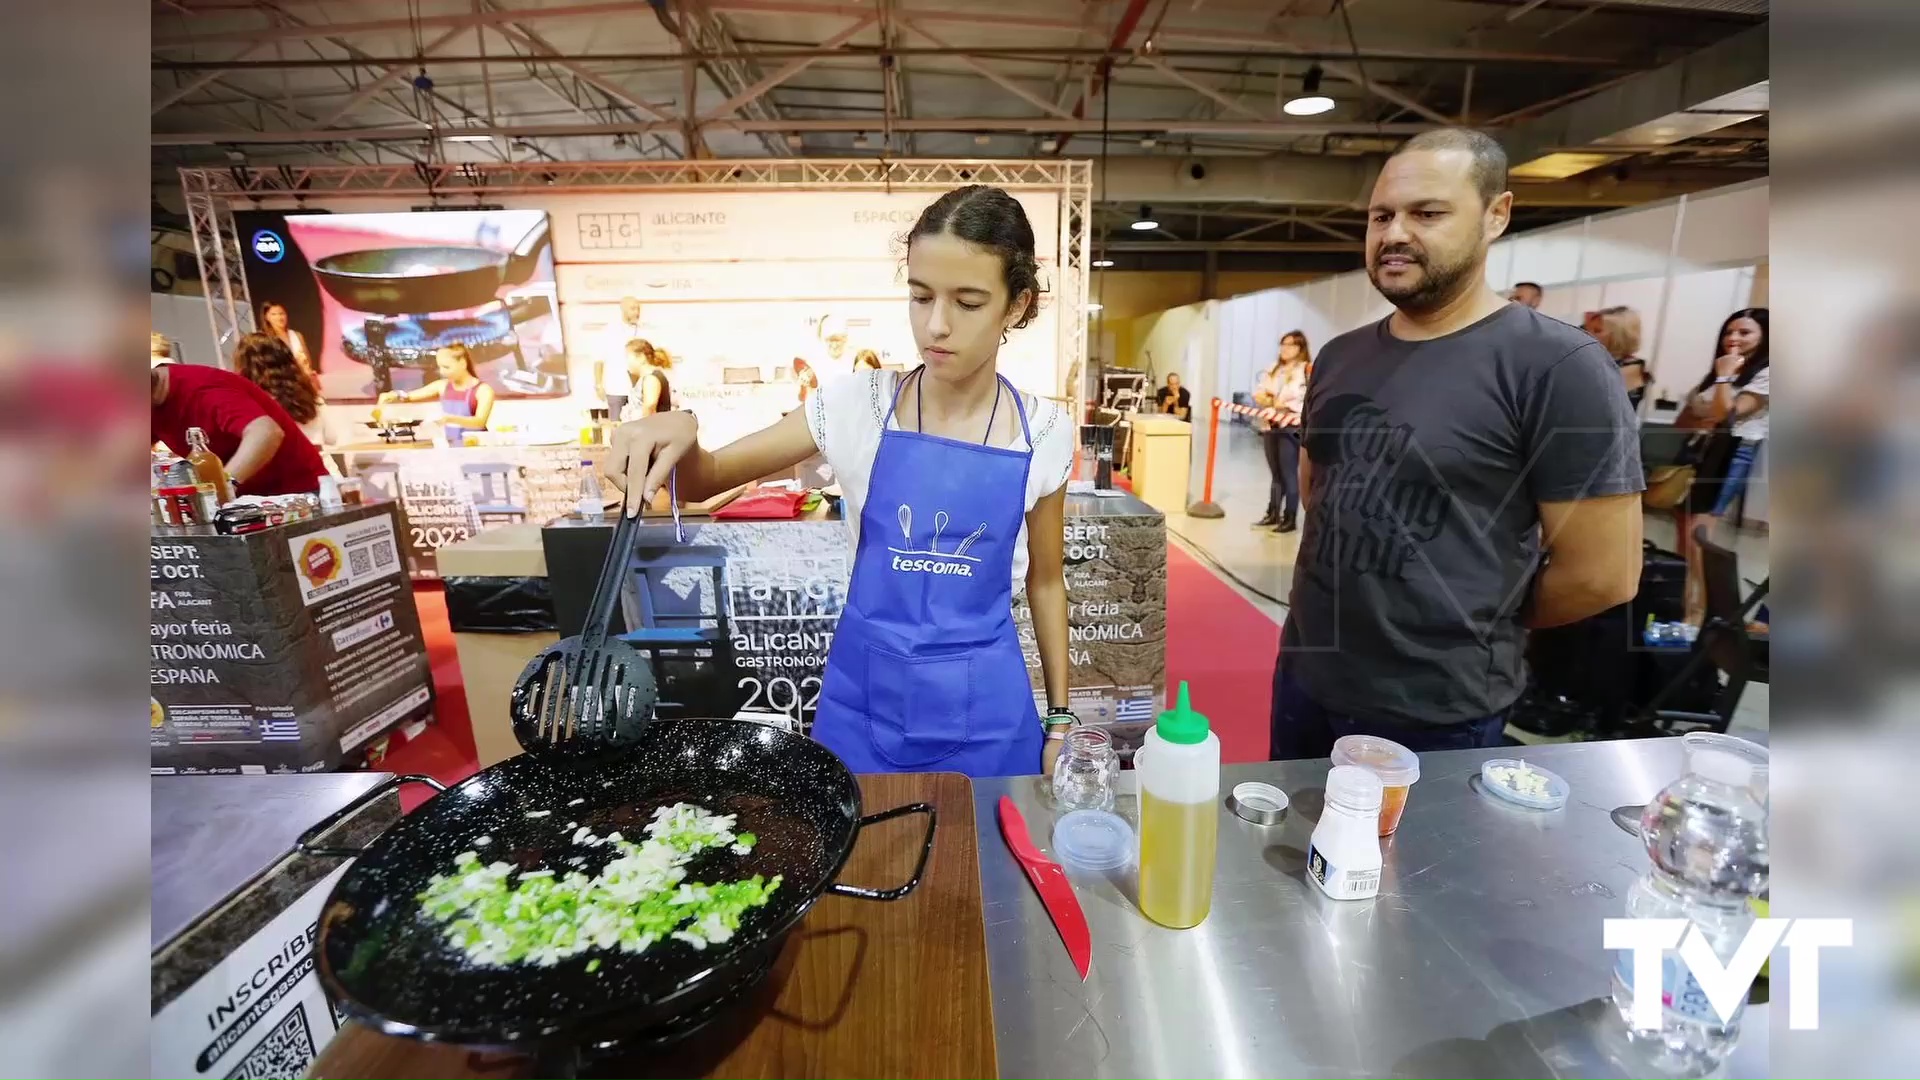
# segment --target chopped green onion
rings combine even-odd
[[[668,936],[699,949],[731,939],[747,911],[765,905],[782,880],[779,876],[713,884],[685,881],[685,866],[703,851],[725,847],[744,855],[757,840],[751,833],[734,833],[734,815],[715,815],[693,804],[679,803],[656,810],[645,840],[637,845],[615,833],[600,839],[581,827],[572,835],[574,843],[588,846],[613,845],[620,853],[593,877],[572,870],[558,876],[552,868],[518,872],[508,862],[481,863],[475,851],[457,855],[452,875],[434,875],[418,898],[428,916],[444,926],[444,937],[478,966],[505,966],[528,962],[546,967],[587,950],[614,948],[638,954]],[[597,957],[586,970],[598,970]]]

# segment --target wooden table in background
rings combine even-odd
[[[846,1076],[853,1077],[970,1077],[998,1075],[971,782],[955,773],[860,776],[866,813],[921,800],[936,807],[938,825],[933,853],[919,888],[892,904],[825,895],[795,929],[773,970],[752,999],[677,1045],[626,1059],[589,1065],[584,1074],[734,1078]],[[533,1074],[530,1060],[384,1036],[349,1022],[322,1052],[310,1075],[325,1078],[388,1077],[527,1077]],[[913,815],[863,832],[839,881],[876,887],[893,886],[910,871],[924,823]]]

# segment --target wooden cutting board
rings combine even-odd
[[[763,1077],[969,1077],[998,1076],[971,782],[958,774],[902,774],[859,777],[867,813],[916,801],[934,805],[938,823],[933,853],[918,889],[892,904],[825,895],[795,929],[774,968],[752,999],[676,1046],[627,1059],[590,1064],[582,1075]],[[326,1078],[401,1077],[531,1077],[531,1060],[385,1036],[353,1022],[339,1031],[313,1065],[310,1076]],[[839,881],[878,888],[897,885],[911,872],[925,818],[912,815],[864,830]]]

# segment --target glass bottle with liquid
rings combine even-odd
[[[1135,758],[1140,800],[1139,900],[1142,913],[1155,922],[1173,928],[1190,928],[1205,920],[1210,908],[1217,848],[1219,814],[1220,744],[1206,717],[1191,708],[1188,684],[1180,683],[1175,708],[1161,713]]]
[[[186,433],[190,451],[187,457],[193,468],[197,483],[210,485],[214,488],[219,505],[224,505],[234,498],[232,487],[219,457],[210,450],[206,433],[201,427],[189,427]]]

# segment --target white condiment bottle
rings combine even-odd
[[[1370,769],[1345,765],[1332,768],[1327,777],[1324,809],[1309,843],[1307,874],[1331,899],[1354,900],[1371,898],[1378,893],[1382,861],[1377,833],[1384,786]]]

